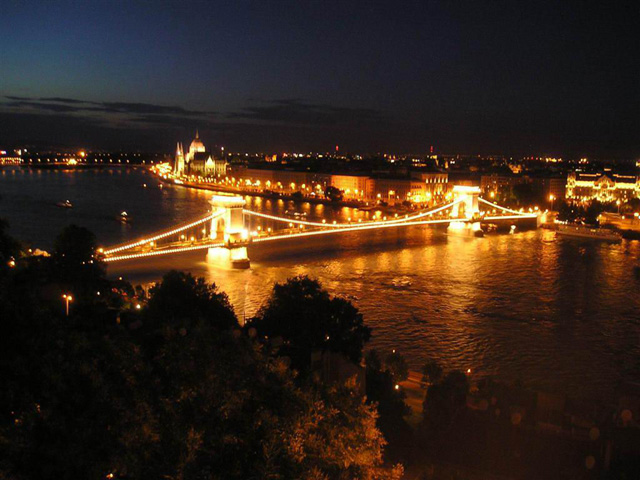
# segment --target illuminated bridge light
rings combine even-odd
[[[292,223],[301,225],[334,228],[350,228],[352,224],[346,223],[339,224],[335,221],[331,224],[327,224],[326,219],[322,219],[322,223],[303,220],[298,220],[270,215],[249,210],[244,210],[245,214],[281,222]],[[430,211],[421,213],[415,215],[397,219],[380,221],[362,222],[362,225],[371,225],[398,224],[424,217],[431,214],[450,208],[458,203],[463,201],[459,199],[450,203]]]
[[[466,200],[459,198],[449,203],[431,210],[412,215],[407,214],[403,217],[387,220],[387,218],[364,222],[358,218],[358,223],[354,225],[349,217],[348,223],[338,223],[334,220],[330,225],[325,218],[321,223],[275,216],[243,209],[243,214],[285,223],[291,228],[295,225],[299,227],[297,232],[277,233],[264,237],[259,237],[260,226],[249,234],[248,230],[243,231],[243,238],[255,242],[272,241],[292,238],[322,235],[334,233],[418,225],[446,224],[452,221],[448,218],[433,219],[433,215],[451,208]],[[219,211],[196,221],[142,240],[106,250],[98,250],[105,253],[105,261],[110,262],[149,257],[226,246],[224,243],[205,243],[198,245],[158,248],[157,240],[165,238],[219,217],[225,213]],[[533,219],[537,218],[537,214],[520,212],[494,204],[478,197],[479,201],[493,208],[494,215],[487,216],[487,212],[475,211],[474,218],[459,220],[463,222],[473,222],[478,221],[478,217],[484,220],[512,220],[526,218]],[[152,251],[115,255],[116,253],[142,246],[147,244],[156,248]],[[191,242],[195,242],[195,237],[183,234],[179,236],[183,240],[189,238]],[[304,226],[317,227],[317,229],[304,231]],[[497,209],[510,215],[495,215]],[[273,230],[269,226],[266,231],[271,234]],[[201,231],[206,234],[206,228]]]
[[[113,262],[125,260],[149,257],[169,254],[186,252],[217,247],[223,247],[225,243],[218,243],[214,244],[207,244],[195,246],[174,248],[170,249],[139,253],[124,255],[113,256],[105,258],[105,262]]]
[[[144,245],[175,234],[209,221],[222,215],[225,212],[217,212],[217,213],[208,215],[205,217],[196,221],[181,227],[162,233],[150,238],[131,243],[105,250],[103,253],[108,256],[109,255],[136,247]]]

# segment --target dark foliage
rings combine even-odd
[[[225,295],[212,286],[187,274],[171,272],[151,291],[147,308],[126,310],[131,295],[143,295],[121,281],[110,283],[104,278],[102,269],[83,269],[93,248],[85,248],[82,254],[72,254],[73,234],[62,237],[52,258],[22,258],[15,268],[0,271],[0,377],[4,382],[0,394],[0,478],[17,479],[61,478],[66,479],[146,478],[196,479],[201,478],[388,478],[391,473],[381,468],[383,438],[376,426],[377,412],[349,386],[330,388],[317,384],[295,385],[292,372],[280,361],[265,354],[260,343],[242,334]],[[65,317],[60,300],[61,284],[71,292],[84,289],[86,295],[73,306],[70,317]],[[85,283],[109,285],[101,295],[90,295]],[[65,262],[73,271],[62,280],[57,277]],[[82,233],[82,245],[89,246],[92,237]]]
[[[0,218],[0,268],[5,268],[8,261],[12,258],[16,258],[19,256],[21,247],[19,242],[9,236],[6,231],[10,225],[5,220]]]
[[[558,210],[558,220],[565,221],[571,223],[585,223],[583,224],[598,226],[599,222],[598,217],[605,209],[603,205],[599,202],[594,200],[589,203],[585,208],[585,206],[573,203],[565,203],[561,204]]]
[[[386,368],[391,374],[395,382],[398,383],[405,381],[409,375],[409,367],[407,362],[405,358],[399,353],[394,350],[386,356],[385,361]]]
[[[441,378],[443,373],[443,369],[437,361],[433,360],[426,362],[422,369],[423,378],[422,381],[426,383],[434,383],[438,382]]]
[[[367,400],[377,405],[379,415],[378,426],[389,443],[386,453],[387,458],[393,461],[407,461],[410,453],[413,434],[404,417],[411,413],[405,402],[406,395],[403,390],[396,388],[397,382],[394,378],[393,373],[383,364],[377,351],[371,349],[366,356],[366,388]]]
[[[326,197],[332,201],[341,201],[343,198],[343,194],[342,190],[341,190],[336,187],[332,186],[328,186],[325,190],[325,192],[324,193]]]
[[[311,353],[315,350],[326,350],[341,353],[355,363],[360,363],[363,347],[370,337],[370,329],[364,325],[362,316],[350,302],[344,299],[330,296],[317,281],[304,276],[300,276],[275,285],[272,295],[265,306],[261,309],[252,324],[261,335],[273,339],[280,337],[284,343],[280,348],[280,353],[291,358],[292,366],[300,372],[307,372],[310,366]]]
[[[452,371],[445,376],[440,382],[432,384],[428,389],[423,407],[424,415],[424,423],[427,428],[436,431],[449,426],[457,414],[465,408],[466,404],[466,397],[469,390],[469,385],[467,376],[463,372],[457,371]]]

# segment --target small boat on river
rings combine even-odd
[[[73,204],[68,200],[63,201],[65,202],[59,202],[55,205],[61,208],[73,208]]]
[[[284,215],[288,215],[293,216],[298,218],[301,217],[306,217],[307,215],[307,213],[306,212],[302,212],[290,211],[286,210]]]
[[[131,218],[126,211],[122,211],[120,215],[116,219],[122,223],[131,223]]]

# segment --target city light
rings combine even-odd
[[[69,303],[73,301],[73,298],[71,294],[63,294],[62,297],[65,301],[66,311],[66,315],[68,318],[69,314]]]

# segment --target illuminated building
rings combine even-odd
[[[602,173],[590,173],[572,172],[567,176],[566,194],[567,198],[580,201],[584,201],[597,200],[603,202],[610,202],[619,200],[624,202],[633,198],[640,198],[640,176],[614,174],[609,171]]]
[[[225,175],[227,170],[227,164],[226,160],[215,157],[212,153],[207,151],[199,136],[198,132],[196,131],[195,137],[191,143],[188,152],[185,154],[181,143],[178,143],[174,164],[174,174],[179,176],[186,175],[193,175],[210,176]]]
[[[365,200],[369,200],[374,197],[373,190],[372,191],[373,186],[371,178],[365,175],[330,175],[329,181],[330,185],[342,191],[345,199]]]
[[[383,201],[393,204],[408,201],[415,203],[433,204],[443,199],[450,189],[447,173],[437,172],[416,172],[409,178],[374,177],[363,174],[336,174],[300,171],[284,169],[250,168],[234,165],[233,172],[227,173],[224,183],[247,190],[259,191],[266,190],[287,193],[299,192],[305,195],[313,196],[323,192],[330,186],[338,189],[342,192],[344,200],[373,201]]]

